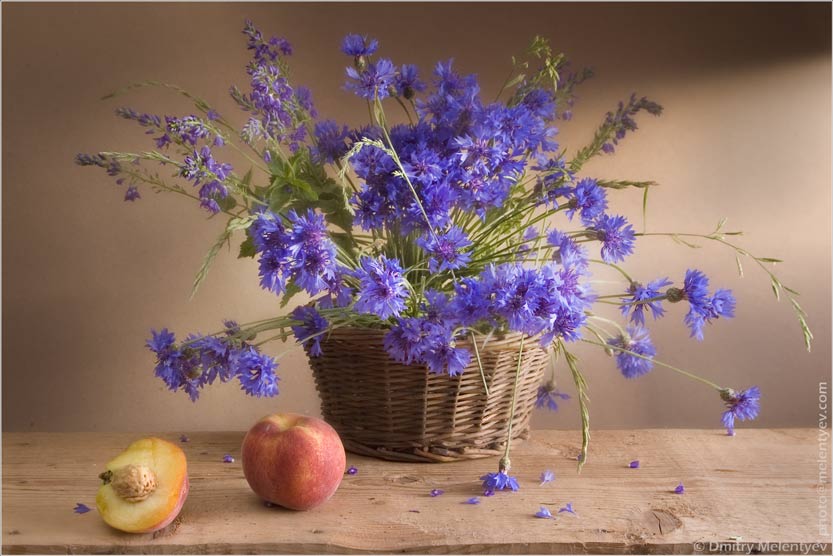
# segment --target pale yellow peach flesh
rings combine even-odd
[[[117,529],[127,532],[150,532],[158,530],[170,524],[180,512],[188,493],[189,488],[186,457],[182,450],[173,443],[157,438],[145,438],[135,442],[105,466],[108,471],[115,471],[129,465],[144,466],[151,470],[156,478],[156,489],[144,500],[131,502],[119,496],[111,484],[102,484],[95,499],[99,513],[107,524]]]

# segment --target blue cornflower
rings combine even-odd
[[[405,307],[404,301],[408,296],[407,284],[401,267],[397,259],[389,259],[383,255],[379,258],[363,257],[359,268],[353,274],[361,281],[355,308],[358,312],[375,314],[381,319],[387,319],[392,316],[398,316]]]
[[[421,359],[428,367],[431,372],[438,373],[446,372],[450,376],[455,376],[461,374],[471,361],[471,354],[469,350],[456,347],[451,330],[437,326],[432,328],[432,333],[425,340],[425,345],[421,352]]]
[[[649,359],[642,358],[623,351],[616,350],[616,364],[622,374],[627,378],[635,378],[645,374],[653,368],[653,363],[650,359],[656,355],[656,350],[645,328],[633,326],[627,328],[627,334],[610,339],[607,344],[644,356]]]
[[[163,380],[171,391],[176,391],[182,384],[182,380],[178,370],[180,360],[182,355],[175,345],[175,335],[164,327],[161,331],[151,330],[152,338],[146,341],[146,346],[157,355],[157,363],[155,367],[155,375]]]
[[[553,119],[556,105],[552,93],[544,89],[540,89],[536,88],[529,91],[520,102],[537,117],[546,120]]]
[[[553,519],[554,517],[550,511],[546,507],[542,506],[541,506],[538,512],[534,513],[535,517],[545,519]]]
[[[375,39],[370,39],[366,36],[362,36],[357,34],[347,34],[342,41],[341,51],[345,54],[349,56],[359,57],[364,56],[369,56],[375,53],[378,48],[378,41]]]
[[[283,293],[285,289],[286,275],[290,272],[291,256],[289,249],[290,235],[283,226],[278,215],[268,211],[264,211],[259,213],[249,229],[256,252],[260,254],[259,263],[260,286],[275,293]]]
[[[482,320],[488,318],[490,313],[491,303],[488,292],[481,282],[473,278],[460,278],[454,286],[455,294],[450,303],[449,309],[451,314],[455,316],[463,326],[471,326]]]
[[[613,216],[603,214],[598,217],[591,229],[596,232],[596,238],[602,242],[601,255],[603,260],[608,263],[622,262],[626,256],[633,252],[635,237],[635,232],[625,217],[617,215]]]
[[[760,408],[760,399],[761,395],[759,387],[753,386],[745,390],[738,392],[731,389],[725,389],[720,392],[722,398],[726,405],[727,409],[723,414],[722,419],[723,425],[729,431],[734,432],[734,425],[735,419],[744,420],[751,420],[757,418]]]
[[[289,211],[287,218],[293,226],[289,234],[287,251],[291,258],[292,276],[296,284],[312,295],[316,294],[328,287],[328,280],[334,280],[337,268],[336,257],[336,247],[329,237],[324,216],[320,214],[315,213],[313,209],[308,209],[304,215],[299,215],[293,210]]]
[[[244,349],[237,359],[237,375],[243,389],[247,394],[258,397],[270,397],[278,394],[278,384],[279,378],[274,374],[278,364],[274,359],[257,351],[253,346]]]
[[[395,361],[410,364],[421,361],[422,352],[425,347],[423,341],[426,334],[424,320],[419,318],[412,317],[408,318],[400,318],[385,335],[383,342],[386,351]]]
[[[558,230],[553,230],[547,235],[547,240],[549,244],[557,248],[553,255],[553,260],[563,265],[564,267],[581,271],[587,268],[588,264],[588,257],[585,249],[564,233]]]
[[[394,84],[394,80],[396,76],[396,68],[390,60],[382,58],[375,62],[370,62],[363,70],[359,71],[353,67],[348,67],[346,71],[349,78],[354,81],[347,81],[346,88],[358,96],[370,100],[377,98],[382,99],[388,97]]]
[[[715,292],[710,301],[711,311],[711,318],[723,317],[728,318],[733,318],[736,305],[736,301],[731,291],[727,289],[718,289]]]
[[[300,323],[291,327],[297,341],[303,345],[307,346],[310,356],[315,357],[322,355],[320,344],[322,337],[322,333],[328,329],[329,325],[328,321],[313,307],[304,305],[298,307],[292,311],[291,316]]]
[[[429,265],[430,272],[434,273],[446,270],[454,270],[466,266],[471,260],[471,255],[463,250],[473,244],[458,226],[453,226],[448,230],[437,234],[431,233],[417,240],[417,244],[430,254]]]
[[[339,127],[333,120],[325,120],[315,123],[314,134],[316,140],[315,145],[311,147],[311,151],[314,157],[318,162],[327,163],[331,163],[340,159],[349,150],[346,141],[349,135],[349,129],[345,126]]]
[[[691,305],[699,310],[705,307],[708,301],[708,295],[709,279],[702,271],[695,269],[687,269],[684,280],[684,286],[682,290],[683,298],[689,301]]]
[[[664,294],[659,290],[672,284],[668,278],[661,278],[650,282],[644,286],[640,283],[636,282],[631,283],[629,290],[630,298],[622,298],[623,304],[620,308],[622,314],[626,316],[631,312],[631,322],[641,325],[645,324],[644,312],[646,307],[651,310],[652,315],[654,319],[661,318],[664,314],[664,310],[661,305],[661,300],[657,299],[649,302],[644,301],[660,297]]]
[[[395,79],[394,84],[397,94],[407,99],[412,99],[416,92],[421,92],[425,90],[426,86],[418,77],[418,69],[416,65],[408,64],[403,64]]]
[[[567,212],[567,217],[571,220],[577,211],[580,211],[581,219],[585,226],[589,226],[600,216],[604,213],[608,206],[606,194],[604,188],[600,187],[595,179],[590,178],[586,178],[579,181],[570,194],[569,208]]]
[[[703,340],[703,329],[706,323],[721,317],[730,318],[734,316],[736,301],[730,290],[719,289],[711,297],[708,290],[709,282],[708,276],[696,269],[690,269],[686,271],[683,289],[670,288],[667,293],[669,301],[677,302],[683,299],[689,301],[690,307],[684,319],[685,324],[689,327],[691,336]]]
[[[488,491],[493,491],[509,489],[513,491],[519,490],[519,485],[516,478],[508,475],[506,471],[500,471],[496,473],[488,473],[480,477],[483,482],[483,488]]]
[[[551,411],[558,411],[558,399],[565,400],[571,399],[569,395],[564,393],[559,392],[554,383],[551,381],[545,385],[539,386],[536,399],[535,406],[537,408],[545,408]]]

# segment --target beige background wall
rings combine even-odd
[[[232,82],[246,86],[244,66],[249,57],[240,30],[247,16],[266,32],[286,35],[297,49],[292,61],[296,82],[311,86],[320,114],[352,124],[363,122],[365,106],[341,89],[346,61],[337,48],[346,32],[368,33],[380,39],[384,56],[430,68],[436,60],[453,56],[459,69],[479,74],[485,95],[493,95],[506,74],[510,56],[522,50],[535,33],[548,37],[579,65],[594,65],[598,75],[581,89],[575,120],[562,127],[561,142],[574,149],[585,143],[606,111],[633,91],[653,97],[667,108],[661,119],[640,118],[640,131],[627,139],[615,157],[592,162],[586,175],[657,180],[661,185],[650,199],[649,229],[706,232],[724,215],[729,227],[746,231],[741,243],[753,253],[787,259],[777,270],[785,283],[798,290],[817,338],[813,353],[804,353],[800,331],[787,304],[774,301],[766,278],[748,262],[744,279],[737,276],[733,254],[713,244],[694,252],[663,239],[642,239],[627,268],[644,280],[667,274],[678,281],[687,267],[703,268],[717,285],[733,288],[739,300],[738,318],[709,327],[703,344],[688,340],[679,306],[652,331],[662,358],[730,386],[760,385],[765,396],[758,426],[814,425],[818,384],[831,370],[831,272],[830,5],[620,5],[492,4],[187,5],[3,4],[3,316],[3,430],[163,430],[244,429],[260,415],[280,409],[317,413],[318,403],[307,365],[298,350],[281,360],[281,396],[271,400],[249,400],[233,384],[208,389],[197,404],[167,391],[152,375],[153,359],[143,345],[150,327],[168,326],[180,333],[215,330],[225,316],[254,321],[278,311],[276,299],[258,288],[256,266],[223,252],[194,302],[187,301],[190,284],[204,254],[223,225],[184,200],[145,192],[142,201],[126,205],[108,176],[71,164],[74,153],[145,148],[149,144],[139,128],[111,115],[120,104],[162,113],[190,113],[184,100],[161,91],[144,91],[112,102],[98,98],[134,80],[153,78],[177,83],[206,98],[226,114],[236,113],[225,91]],[[605,356],[579,346],[591,388],[593,425],[599,427],[717,426],[721,407],[716,394],[660,369],[636,381],[625,381]],[[567,402],[559,414],[536,414],[537,427],[574,427],[579,422],[575,402]],[[612,193],[612,204],[639,222],[639,194]]]

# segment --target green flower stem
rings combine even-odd
[[[482,381],[487,399],[490,395],[490,392],[488,386],[479,350],[477,343],[477,339],[475,336],[474,331],[470,331],[470,335],[476,358]]]
[[[582,339],[583,342],[624,353],[642,359],[650,361],[660,366],[674,371],[693,380],[700,382],[718,391],[722,391],[726,389],[709,380],[674,366],[653,358],[642,355],[627,349],[607,344],[586,339]]]
[[[512,435],[512,429],[516,408],[517,392],[522,365],[522,360],[524,345],[525,335],[521,334],[520,347],[518,358],[518,363],[513,388],[511,407],[510,416],[508,426],[506,444],[503,459],[508,460],[510,451]]]
[[[566,349],[563,339],[558,338],[558,348],[564,353],[565,359],[570,370],[578,393],[579,406],[582,424],[582,447],[581,456],[577,466],[580,472],[583,466],[587,462],[590,434],[589,408],[588,406],[589,398],[587,394],[588,388],[583,375],[578,367],[578,358]]]
[[[608,263],[602,260],[596,259],[588,259],[589,262],[606,265],[618,271],[623,277],[627,279],[630,284],[632,284],[635,282],[626,271],[619,266],[613,263]]]

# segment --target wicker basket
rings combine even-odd
[[[384,330],[359,328],[335,329],[321,341],[322,356],[309,358],[317,388],[321,398],[323,417],[338,431],[347,451],[389,460],[423,462],[445,462],[499,455],[505,444],[521,335],[516,334],[490,339],[480,353],[490,394],[486,396],[476,359],[457,377],[430,373],[425,367],[403,365],[392,360],[383,347]],[[525,341],[512,433],[513,438],[528,438],[529,418],[549,357],[537,341],[529,339]]]

